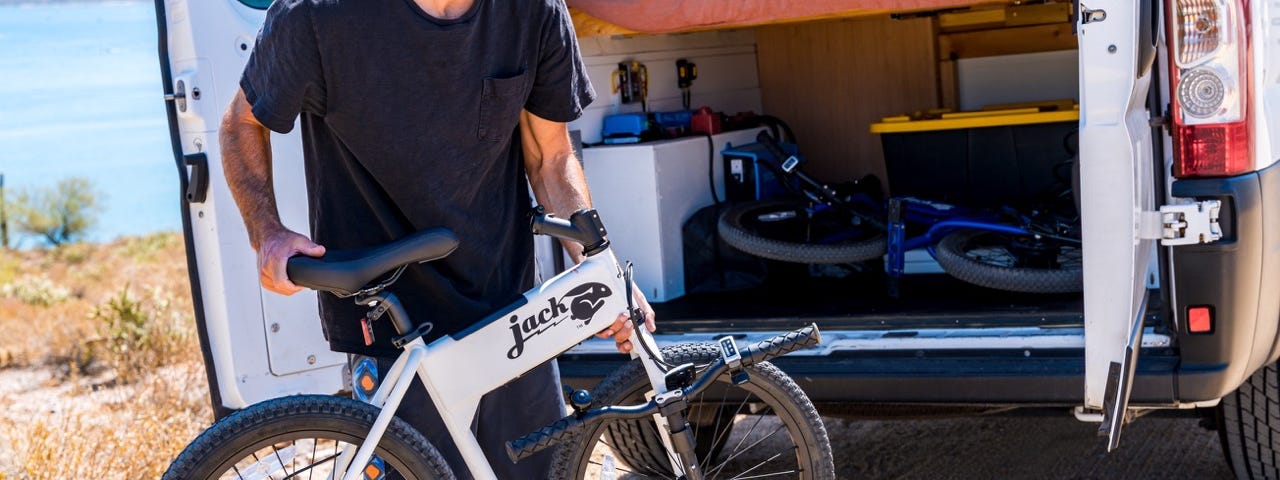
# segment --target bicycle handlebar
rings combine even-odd
[[[821,335],[816,324],[810,324],[809,326],[758,342],[746,348],[742,358],[743,365],[748,366],[758,363],[799,350],[812,347],[821,343]]]
[[[512,441],[506,443],[507,456],[515,463],[536,453],[556,445],[572,437],[580,434],[588,426],[588,422],[573,416],[567,416],[550,425]]]
[[[777,165],[772,165],[779,175],[789,175],[801,181],[807,189],[806,195],[817,201],[821,201],[840,208],[867,223],[881,230],[888,230],[887,225],[882,221],[872,216],[861,212],[852,204],[838,194],[834,189],[812,178],[799,169],[798,162],[789,170],[783,167],[795,156],[786,153],[772,136],[766,131],[760,131],[757,136],[757,141],[767,149],[777,159]]]
[[[571,240],[584,246],[584,252],[589,256],[608,245],[606,238],[607,233],[597,211],[593,209],[582,209],[572,214],[567,220],[558,218],[546,213],[542,206],[537,206],[532,214],[530,225],[532,233],[548,235],[561,239]]]
[[[654,399],[645,404],[633,406],[609,406],[593,409],[580,416],[567,416],[545,427],[507,443],[506,448],[509,457],[514,463],[582,433],[589,427],[604,420],[645,418],[658,412],[658,407]],[[750,366],[798,350],[821,344],[821,335],[815,323],[806,327],[770,338],[751,345],[742,350],[742,366]],[[719,359],[710,365],[686,391],[685,397],[695,396],[707,388],[729,368]]]

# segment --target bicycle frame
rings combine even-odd
[[[344,480],[358,480],[416,375],[421,379],[472,475],[479,480],[496,478],[471,429],[476,410],[483,395],[515,379],[601,331],[627,308],[628,291],[623,272],[610,249],[605,249],[529,291],[520,299],[464,331],[437,339],[428,346],[420,337],[410,341],[386,375],[386,379],[374,394],[371,403],[382,409],[368,436],[356,452],[344,451],[337,463],[339,469],[345,469]],[[634,352],[633,356],[640,357],[658,394],[664,392],[663,372],[652,359]],[[633,341],[645,342],[650,352],[658,351],[646,329],[636,324]],[[484,366],[483,374],[459,366]]]
[[[901,277],[904,273],[905,252],[925,247],[930,255],[934,255],[933,246],[946,235],[961,229],[974,229],[1014,235],[1034,235],[1023,227],[1000,222],[996,215],[982,215],[962,210],[951,212],[952,206],[946,205],[942,208],[930,202],[922,201],[907,197],[898,197],[889,200],[889,222],[887,249],[887,270],[891,278]],[[905,226],[907,222],[928,224],[929,228],[925,233],[912,237],[906,237]]]

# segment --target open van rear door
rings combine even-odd
[[[341,370],[345,356],[331,352],[321,335],[315,293],[308,290],[287,298],[260,289],[254,251],[250,248],[241,217],[224,180],[217,130],[224,110],[237,91],[240,74],[247,61],[270,0],[155,0],[158,24],[160,59],[175,158],[187,198],[182,211],[196,317],[215,411],[218,416],[259,401],[292,393],[334,393],[342,389]],[[272,136],[275,188],[283,223],[294,231],[309,232],[300,138],[294,134]]]
[[[1147,291],[1145,278],[1155,242],[1145,236],[1144,221],[1152,218],[1148,212],[1155,211],[1152,133],[1147,105],[1148,91],[1152,83],[1155,52],[1152,30],[1153,0],[1091,0],[1079,3],[1080,81],[1081,89],[1080,152],[1084,271],[1085,359],[1085,408],[1102,411],[1104,421],[1099,432],[1108,435],[1108,449],[1115,449],[1123,425],[1141,339]]]

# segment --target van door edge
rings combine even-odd
[[[188,180],[179,131],[176,108],[173,101],[164,101],[172,150],[180,184],[179,193],[185,252],[190,286],[193,311],[205,369],[214,419],[221,419],[234,411],[224,406],[220,392],[206,328],[206,320],[198,269],[198,264],[194,255],[194,240],[192,232],[189,203],[185,195],[188,187]],[[173,86],[168,46],[165,0],[155,0],[158,51],[163,93],[166,98],[173,98]]]

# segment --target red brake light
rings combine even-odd
[[[1181,178],[1237,175],[1254,169],[1251,132],[1252,122],[1249,105],[1252,94],[1248,0],[1167,0],[1169,56],[1172,129],[1174,148],[1173,176]]]
[[[1180,178],[1187,177],[1220,176],[1239,174],[1251,171],[1253,166],[1250,148],[1249,123],[1244,121],[1224,124],[1177,126],[1174,132],[1175,144],[1175,159],[1173,175]]]
[[[1188,331],[1191,333],[1212,333],[1213,329],[1213,324],[1212,311],[1211,307],[1205,306],[1189,307],[1187,316],[1188,322]]]

